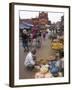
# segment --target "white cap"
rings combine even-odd
[[[23,33],[27,33],[26,28],[25,30],[24,28]]]

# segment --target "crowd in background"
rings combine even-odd
[[[28,31],[24,29],[21,34],[23,46],[24,47],[24,51],[28,51],[32,48],[41,48],[42,40],[45,40],[48,32],[44,31],[46,32],[36,31],[28,32]]]

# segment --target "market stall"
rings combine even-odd
[[[52,49],[55,50],[55,51],[60,53],[60,57],[63,57],[64,55],[64,36],[58,36],[56,40],[55,38],[52,42]]]

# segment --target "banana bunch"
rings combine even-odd
[[[59,42],[55,42],[55,44],[53,41],[52,45],[52,49],[59,50],[59,49],[63,49],[63,44]]]

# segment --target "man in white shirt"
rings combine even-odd
[[[30,51],[27,55],[25,59],[24,64],[27,69],[32,70],[34,68],[35,62],[35,58],[36,50],[34,49],[31,50],[33,51]]]

